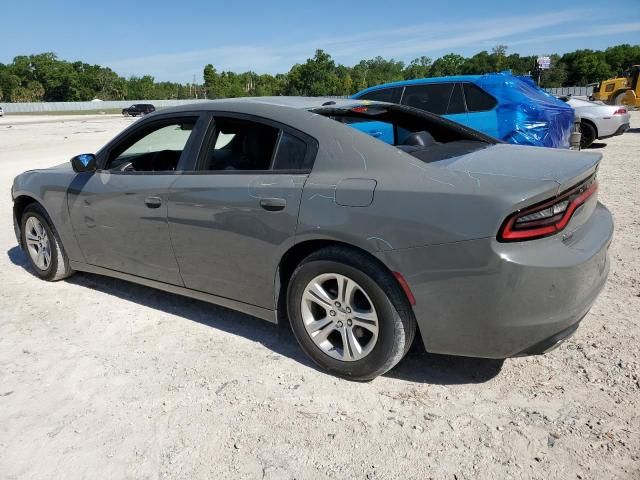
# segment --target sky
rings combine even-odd
[[[282,0],[173,1],[113,0],[102,2],[74,0],[40,1],[5,2],[0,20],[0,63],[10,63],[14,56],[51,51],[63,59],[107,66],[124,76],[150,74],[160,81],[202,81],[203,66],[210,62],[217,70],[254,71],[261,73],[285,73],[293,64],[305,62],[318,47],[326,50],[338,63],[353,65],[362,59],[379,55],[407,62],[422,55],[435,58],[451,52],[469,56],[499,44],[508,45],[510,54],[537,55],[566,52],[581,48],[600,49],[621,43],[640,44],[640,0],[608,1],[537,1],[421,0],[386,1]]]

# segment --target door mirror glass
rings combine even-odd
[[[71,163],[74,171],[79,173],[86,172],[91,172],[95,171],[97,167],[96,158],[95,154],[81,154],[76,156],[71,159]]]

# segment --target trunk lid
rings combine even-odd
[[[476,174],[516,178],[526,180],[552,181],[558,184],[557,194],[579,183],[589,177],[595,172],[602,157],[602,153],[594,152],[579,152],[567,150],[515,145],[498,144],[493,146],[464,155],[432,163],[431,165],[443,167],[454,171],[463,172],[471,175]]]

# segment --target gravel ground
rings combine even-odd
[[[27,169],[57,164],[80,152],[94,151],[133,120],[115,116],[20,120],[10,116],[0,119],[0,223],[0,400],[0,477],[8,479],[41,478],[262,478],[266,479],[387,478],[541,478],[577,479],[640,478],[640,217],[640,128],[595,146],[605,155],[600,171],[600,198],[614,213],[617,231],[611,249],[612,267],[608,285],[574,337],[548,355],[502,362],[430,355],[415,347],[396,369],[370,383],[351,383],[320,372],[300,352],[290,331],[233,311],[113,279],[83,273],[57,283],[43,283],[30,273],[25,255],[18,249],[11,225],[10,185],[14,176]],[[640,125],[640,112],[633,112],[632,124]]]

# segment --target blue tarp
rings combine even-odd
[[[570,135],[573,127],[574,115],[573,109],[565,103],[542,90],[528,77],[519,77],[505,73],[481,75],[474,83],[493,95],[498,101],[497,111],[499,138],[509,143],[527,145],[561,148],[570,148]]]

